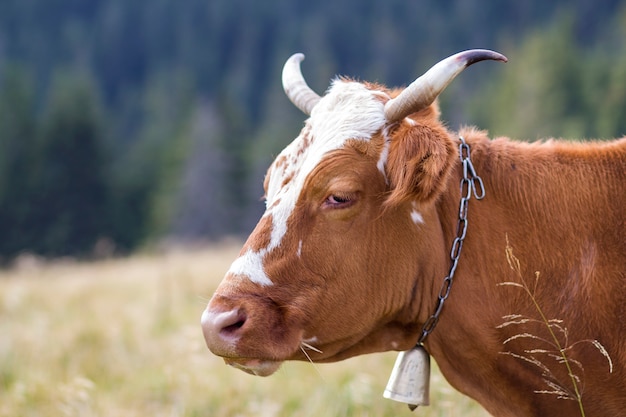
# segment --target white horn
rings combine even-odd
[[[296,53],[287,60],[283,68],[282,77],[283,88],[290,101],[305,114],[310,115],[312,110],[319,101],[322,98],[308,86],[301,72],[300,63],[304,58],[303,53]]]
[[[395,98],[387,102],[384,109],[387,122],[396,122],[411,114],[421,110],[427,107],[434,102],[452,80],[466,68],[474,63],[485,60],[493,60],[507,62],[507,58],[503,55],[493,51],[488,50],[476,49],[458,53],[443,60],[436,64],[423,75],[414,81]]]

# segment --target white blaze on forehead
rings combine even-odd
[[[349,139],[368,140],[385,126],[384,104],[381,98],[381,92],[367,89],[363,84],[351,81],[335,80],[327,93],[313,109],[310,117],[300,135],[280,153],[268,173],[269,177],[266,199],[266,211],[263,217],[271,216],[272,224],[269,246],[258,251],[249,251],[235,261],[229,272],[248,277],[254,282],[264,285],[271,285],[271,281],[265,272],[263,266],[263,257],[274,249],[279,247],[287,231],[287,222],[292,213],[307,177],[328,152],[342,148]]]
[[[281,240],[287,230],[287,221],[291,214],[304,185],[305,180],[327,153],[342,148],[349,139],[368,140],[385,125],[384,104],[379,97],[380,92],[373,92],[360,83],[337,80],[332,85],[328,93],[314,108],[303,132],[280,154],[271,170],[267,193],[267,210],[265,215],[271,214],[273,219],[272,238],[270,242],[270,250],[280,245]],[[286,163],[280,164],[281,157],[286,158]]]
[[[284,149],[276,160],[271,170],[267,193],[267,206],[272,207],[279,198],[282,212],[284,208],[283,198],[289,196],[294,205],[306,178],[328,152],[342,148],[349,139],[368,140],[385,125],[384,104],[380,99],[380,93],[368,89],[361,83],[336,80],[327,93],[314,108],[308,121],[300,136]],[[290,184],[284,185],[285,180],[295,175]],[[285,164],[279,163],[283,157],[287,159]]]

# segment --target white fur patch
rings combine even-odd
[[[264,256],[280,245],[287,231],[287,222],[293,211],[306,179],[323,158],[329,152],[342,148],[348,139],[369,140],[385,126],[384,103],[379,97],[382,92],[374,92],[358,82],[335,80],[327,93],[313,109],[310,117],[300,135],[279,154],[269,171],[265,217],[271,215],[272,227],[269,245],[258,252],[248,252],[234,262],[230,272],[249,277],[252,281],[264,285],[270,285],[271,281],[264,271],[262,261]],[[381,156],[379,169],[384,173],[384,165],[388,148],[387,144]]]
[[[412,220],[416,225],[420,224],[424,224],[424,220],[422,215],[421,214],[417,209],[417,205],[416,203],[412,203],[413,210],[411,211],[410,215]]]
[[[243,255],[238,258],[232,263],[228,273],[236,276],[247,277],[253,282],[263,286],[268,286],[273,284],[265,272],[263,265],[263,259],[267,251],[264,249],[258,252],[249,250]]]
[[[389,181],[387,177],[385,168],[387,163],[388,155],[389,157],[390,141],[386,131],[384,137],[385,140],[382,151],[377,162],[377,167],[384,177],[387,184],[389,184]]]
[[[413,222],[417,225],[418,224],[424,224],[424,220],[422,216],[418,211],[414,210],[411,213],[411,218]]]

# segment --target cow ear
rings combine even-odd
[[[438,119],[439,113],[437,106],[434,105],[416,114],[412,115],[410,120],[405,119],[397,129],[391,135],[389,153],[386,170],[391,189],[391,193],[385,202],[389,205],[396,205],[410,200],[420,203],[428,203],[433,201],[443,192],[455,158],[455,147],[447,131]]]

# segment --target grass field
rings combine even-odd
[[[395,353],[369,355],[334,364],[314,365],[297,362],[286,363],[274,376],[266,378],[253,377],[227,366],[205,348],[199,324],[200,315],[209,297],[238,251],[238,245],[220,247],[137,255],[128,258],[85,263],[62,261],[49,263],[21,262],[19,266],[0,272],[0,417],[53,416],[146,416],[269,417],[285,416],[312,417],[366,416],[488,416],[478,405],[452,390],[435,369],[431,381],[431,405],[411,413],[405,405],[384,399],[382,393],[395,359]]]

